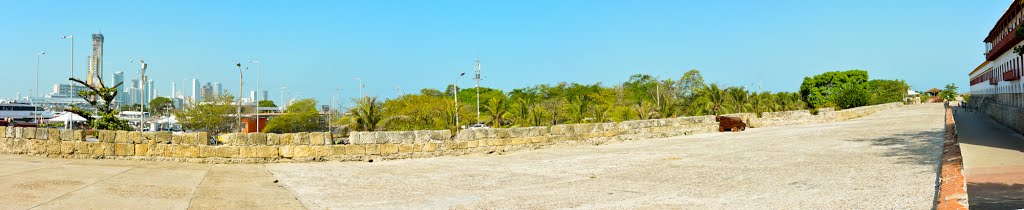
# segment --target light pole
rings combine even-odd
[[[39,78],[40,66],[41,56],[47,54],[44,52],[39,52],[37,55],[36,75],[35,88],[35,93],[36,97],[41,97],[39,94]]]
[[[147,83],[146,71],[149,65],[145,63],[144,60],[140,59],[141,66],[139,71],[140,75],[140,113],[140,124],[139,126],[140,130],[144,128],[146,119],[145,112],[145,87]],[[134,60],[130,60],[130,62],[134,62]]]
[[[260,88],[260,61],[256,60],[254,61],[250,61],[250,63],[256,63],[257,67],[257,74],[256,95],[254,99],[256,103],[256,132],[260,132],[259,122],[260,120],[260,112],[259,107],[260,109],[259,101],[260,103],[259,96],[261,95]]]
[[[36,75],[35,88],[33,91],[34,95],[36,95],[36,97],[40,97],[39,90],[39,78],[40,64],[41,56],[46,54],[44,53],[46,52],[39,52],[37,55]],[[36,121],[37,125],[41,120],[41,113],[37,113]],[[35,107],[33,107],[33,112],[38,112]],[[33,104],[34,105],[34,100],[30,100]]]
[[[238,68],[239,72],[240,79],[239,82],[239,93],[237,101],[237,113],[236,111],[238,121],[236,122],[239,127],[241,132],[244,133],[244,127],[242,127],[241,122],[241,109],[242,111],[241,102],[241,96],[243,93],[243,70],[240,63],[236,63],[236,67]],[[248,69],[247,67],[246,70]]]
[[[352,79],[359,81],[360,93],[360,100],[365,97],[363,90],[364,86],[362,82],[361,78],[357,78],[359,77],[355,78]]]
[[[71,53],[71,65],[70,63],[71,68],[70,73],[70,77],[73,78],[74,76],[74,37],[71,35],[65,35],[60,37],[63,39],[70,39]],[[69,87],[71,90],[71,92],[75,92],[74,91],[73,87],[74,85],[73,81],[69,81]]]
[[[458,111],[459,105],[457,96],[458,92],[458,88],[457,83],[460,78],[465,75],[465,72],[461,72],[453,84],[454,88],[454,95],[453,95],[455,107],[455,124],[456,130],[457,132],[459,128],[458,123],[459,125],[459,113]]]

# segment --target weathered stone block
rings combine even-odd
[[[196,132],[195,134],[194,132],[195,138],[194,146],[195,145],[208,145],[210,140],[209,133],[205,132]]]
[[[142,132],[141,134],[143,139],[141,143],[148,144],[156,144],[157,142],[156,136],[156,132]]]
[[[55,128],[49,128],[47,129],[48,137],[47,139],[51,141],[61,141],[60,136],[60,130]]]
[[[114,139],[113,143],[134,143],[130,136],[130,132],[128,131],[113,131],[113,135],[111,135]],[[101,137],[101,141],[105,142],[107,141],[104,141]],[[102,137],[102,132],[101,135]]]
[[[174,147],[175,147],[174,152],[174,157],[191,158],[200,157],[200,150],[198,146],[188,145],[168,145]]]
[[[327,156],[342,156],[346,154],[348,145],[329,145],[325,147],[329,147],[330,151],[330,154]]]
[[[271,133],[266,133],[266,139],[267,145],[279,145],[280,143],[280,136],[279,134]]]
[[[310,145],[324,145],[325,139],[324,133],[322,132],[313,132],[308,134],[309,142]]]
[[[48,134],[49,129],[47,128],[37,128],[35,132],[35,139],[44,140],[48,140],[49,138],[49,132]]]
[[[346,154],[349,155],[362,155],[366,154],[366,146],[364,145],[357,144],[353,144],[351,145],[347,145],[346,148]]]
[[[24,128],[22,127],[11,127],[13,130],[12,135],[13,133],[14,138],[22,139],[26,139],[24,136],[23,131],[24,133]]]
[[[315,157],[315,154],[311,146],[305,145],[295,145],[297,146],[292,147],[292,152],[294,157]]]
[[[294,154],[294,149],[295,145],[283,145],[278,147],[279,153],[280,156],[284,158],[291,158],[295,157]]]
[[[126,142],[130,142],[136,144],[141,144],[148,141],[143,137],[143,136],[142,132],[138,131],[131,131],[127,132],[128,136]]]
[[[153,141],[158,144],[170,144],[172,141],[172,133],[167,131],[159,131],[161,132],[157,132],[153,133],[154,137],[153,136]]]
[[[70,142],[56,141],[52,141],[59,144],[60,144],[60,153],[63,154],[67,155],[72,154],[76,151],[75,150],[76,143],[80,143],[78,142]]]
[[[296,145],[308,145],[310,144],[309,133],[307,132],[302,132],[298,133],[295,133],[294,136],[294,140],[293,144]]]
[[[135,149],[134,144],[121,143],[117,143],[113,145],[115,148],[114,155],[119,156],[134,156],[135,154]]]
[[[175,152],[175,146],[177,145],[157,144],[142,144],[148,146],[148,150],[146,155],[152,157],[173,157]]]
[[[61,146],[60,142],[56,141],[50,141],[36,140],[39,141],[46,146],[46,150],[48,155],[57,155],[61,154]]]
[[[278,158],[280,153],[279,148],[274,146],[249,146],[245,147],[240,147],[240,157],[247,158]]]
[[[73,143],[74,145],[74,152],[72,153],[78,154],[91,155],[94,147],[99,144],[98,143],[88,142],[77,142],[61,141],[64,142]]]
[[[399,146],[399,153],[412,153],[417,152],[420,150],[413,144],[402,144],[400,145]]]
[[[318,145],[316,146],[309,146],[311,151],[311,153],[310,157],[325,157],[330,156],[331,152],[332,152],[330,147],[322,145]]]
[[[294,142],[295,134],[291,133],[284,133],[286,134],[281,134],[279,135],[280,141],[277,145],[294,145]]]
[[[150,145],[146,144],[138,144],[134,146],[135,154],[135,156],[148,156],[149,154],[149,149]]]
[[[378,144],[367,144],[369,145],[365,145],[366,149],[366,154],[369,155],[379,155],[381,154],[380,149],[380,145]]]
[[[385,155],[390,154],[396,154],[399,152],[399,148],[398,144],[383,144],[381,145],[380,146],[380,153]]]
[[[437,144],[433,142],[428,142],[424,144],[421,151],[426,152],[433,152],[436,150],[437,146]]]
[[[22,133],[21,138],[28,139],[36,139],[35,133],[36,129],[37,128],[31,127],[26,127],[22,128]]]
[[[240,153],[240,148],[233,146],[199,146],[200,150],[200,157],[221,157],[223,158],[238,157]]]
[[[116,136],[117,131],[101,130],[99,131],[98,132],[98,139],[100,142],[115,143],[125,143],[127,142],[121,141],[117,141]]]
[[[8,135],[7,134],[8,127],[6,126],[0,126],[0,138],[7,138]]]
[[[267,134],[265,133],[249,133],[248,136],[248,141],[247,145],[268,145],[267,142]]]
[[[115,147],[114,143],[94,143],[95,145],[94,144],[92,155],[97,156],[114,156],[115,154]]]
[[[484,140],[473,140],[475,141],[471,141],[467,142],[467,147],[470,148],[475,148],[479,146],[479,142]]]
[[[74,130],[63,130],[61,131],[60,132],[60,137],[61,141],[76,141],[75,138]]]

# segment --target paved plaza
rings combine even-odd
[[[933,205],[937,170],[943,135],[943,109],[940,103],[902,107],[843,122],[748,129],[739,133],[712,133],[591,146],[560,147],[503,154],[489,154],[373,162],[337,162],[258,164],[205,164],[104,160],[79,160],[0,155],[0,208],[7,209],[234,209],[493,208],[545,209],[556,208],[695,208],[699,209],[780,208],[930,209]]]

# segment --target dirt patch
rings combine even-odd
[[[129,198],[151,198],[174,199],[185,198],[191,190],[184,187],[167,186],[159,185],[119,185],[106,188],[107,192]]]
[[[27,182],[15,185],[14,188],[26,190],[44,190],[50,188],[63,186],[80,185],[85,183],[77,180],[67,180],[53,179],[51,180],[39,180]]]

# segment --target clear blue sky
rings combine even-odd
[[[359,96],[355,76],[364,79],[367,94],[392,98],[398,85],[407,94],[423,88],[443,89],[460,72],[471,72],[474,58],[482,59],[485,86],[507,90],[544,83],[570,82],[612,84],[622,82],[636,72],[677,79],[688,69],[700,69],[708,82],[735,85],[762,83],[765,91],[797,91],[803,77],[830,70],[867,69],[872,78],[902,78],[919,90],[956,82],[965,92],[968,72],[984,61],[982,40],[1011,2],[1007,0],[989,1],[940,0],[792,1],[599,1],[595,0],[519,1],[62,1],[42,0],[38,1],[0,1],[0,72],[3,76],[0,98],[13,98],[19,89],[25,94],[34,87],[36,53],[43,50],[41,86],[47,93],[55,82],[67,82],[70,67],[69,42],[58,37],[70,33],[75,36],[75,76],[85,75],[92,33],[102,31],[105,36],[105,77],[124,67],[127,81],[137,77],[134,65],[125,66],[131,58],[144,58],[150,65],[150,75],[157,83],[160,95],[168,95],[173,80],[180,90],[190,90],[181,81],[194,76],[203,82],[217,81],[236,94],[238,81],[234,63],[257,59],[262,61],[262,89],[270,90],[271,99],[277,100],[282,83],[295,97],[313,97],[326,105],[338,87],[344,99]],[[255,71],[246,74],[246,95],[255,85]],[[459,85],[472,86],[467,73]]]

